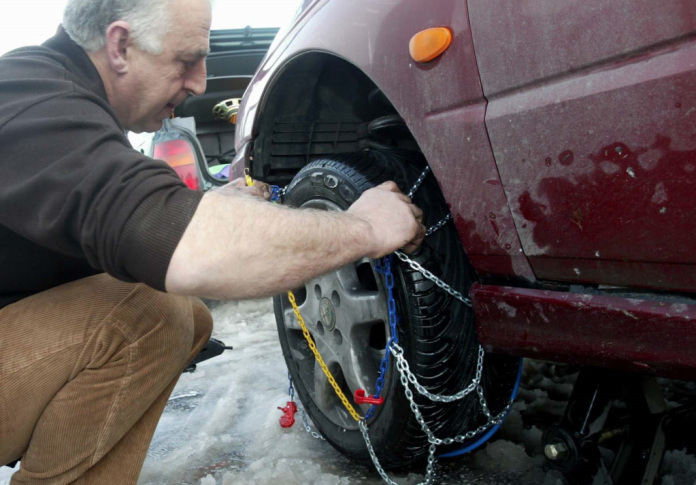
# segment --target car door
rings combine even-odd
[[[696,291],[696,89],[696,3],[688,0],[468,0],[471,26],[484,94],[489,101],[486,124],[500,175],[526,255],[538,279],[623,286],[653,287]]]

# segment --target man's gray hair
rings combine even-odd
[[[98,51],[106,45],[106,31],[109,25],[118,20],[126,21],[131,27],[133,37],[140,49],[156,55],[162,54],[163,48],[163,42],[170,26],[172,0],[69,0],[65,9],[62,24],[66,31],[73,40],[84,49],[88,51]]]

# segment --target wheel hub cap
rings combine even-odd
[[[336,324],[336,313],[333,305],[328,298],[322,298],[320,305],[320,315],[321,321],[327,331],[334,331]]]

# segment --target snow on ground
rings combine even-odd
[[[312,438],[303,428],[300,421],[290,430],[281,429],[277,421],[281,414],[276,408],[287,402],[287,373],[278,342],[275,321],[270,300],[262,301],[217,303],[211,305],[215,321],[215,336],[235,349],[200,365],[196,373],[183,375],[165,411],[154,438],[138,485],[342,485],[355,484],[376,485],[382,483],[374,471],[349,461],[325,442]],[[481,485],[564,485],[560,473],[545,469],[540,442],[542,431],[539,426],[559,418],[562,414],[576,376],[564,367],[527,360],[519,397],[505,424],[492,442],[463,460],[441,463],[438,479],[442,485],[470,483]],[[665,455],[662,485],[696,485],[696,457],[683,450],[672,450]],[[397,472],[396,479],[402,485],[415,485],[423,479],[423,468]],[[7,485],[12,471],[0,468],[0,485]]]

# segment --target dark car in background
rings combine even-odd
[[[177,108],[177,116],[195,118],[197,142],[186,135],[192,187],[206,190],[225,181],[215,175],[230,162],[232,177],[250,176],[286,188],[284,204],[327,210],[345,210],[362,190],[391,178],[407,193],[422,173],[427,176],[413,198],[424,210],[427,227],[443,222],[412,260],[469,298],[472,306],[453,297],[412,265],[394,260],[394,291],[399,317],[398,335],[413,376],[431,393],[457,394],[477,377],[479,342],[486,352],[480,383],[490,409],[485,409],[475,392],[453,404],[415,398],[435,435],[457,436],[484,423],[486,412],[502,413],[517,386],[520,356],[570,364],[582,369],[562,423],[547,426],[544,442],[550,462],[578,481],[594,476],[599,466],[598,446],[613,437],[616,456],[609,472],[615,483],[653,483],[665,446],[669,414],[655,377],[696,380],[696,108],[696,4],[686,0],[589,0],[582,2],[551,2],[540,0],[395,0],[305,0],[292,23],[277,36],[254,78],[225,72],[236,62],[234,51],[221,48],[242,41],[241,32],[214,38],[208,93]],[[383,377],[385,401],[368,421],[372,443],[385,468],[397,468],[427,456],[429,442],[411,411],[394,365],[382,376],[379,369],[390,334],[387,286],[369,259],[308,282],[295,293],[312,338],[349,402],[364,415],[370,407],[354,403],[356,390],[374,394],[376,380]],[[348,415],[309,348],[286,295],[275,297],[280,343],[301,401],[319,430],[333,446],[362,463],[370,460],[357,423]],[[211,119],[214,104],[244,94],[244,100],[235,126]],[[444,447],[444,455],[455,455],[473,445],[473,438]],[[253,32],[249,38],[267,48],[273,33]],[[163,154],[176,138],[160,138],[154,155]]]

